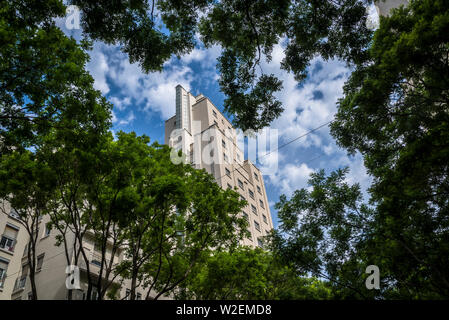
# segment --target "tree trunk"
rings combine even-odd
[[[27,255],[28,261],[28,269],[31,287],[32,292],[32,296],[31,299],[34,300],[38,300],[37,289],[35,281],[36,261],[36,236],[37,230],[34,230],[34,223],[32,223],[30,233],[29,231],[30,239],[28,245]]]
[[[130,300],[134,300],[136,299],[136,295],[137,279],[137,269],[134,265],[133,267],[132,274],[131,284],[130,295]]]

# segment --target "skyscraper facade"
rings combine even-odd
[[[242,199],[246,200],[248,204],[240,214],[249,221],[249,231],[251,236],[243,240],[242,244],[254,247],[263,246],[263,236],[267,235],[273,227],[271,215],[262,174],[258,168],[250,161],[244,159],[244,152],[238,142],[236,131],[230,122],[209,99],[201,94],[194,96],[179,84],[176,88],[176,114],[165,122],[165,143],[171,147],[175,153],[180,150],[192,164],[195,168],[204,169],[215,177],[216,182],[223,188],[232,188],[240,194]]]

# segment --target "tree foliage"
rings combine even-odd
[[[112,44],[120,44],[123,52],[127,53],[131,62],[138,62],[145,72],[162,70],[163,64],[174,55],[181,56],[192,51],[197,43],[196,34],[199,34],[202,44],[206,46],[217,45],[221,46],[222,53],[218,61],[218,68],[221,74],[219,82],[222,91],[226,96],[224,107],[226,111],[234,116],[234,124],[242,129],[259,129],[268,125],[279,116],[283,109],[280,101],[274,96],[282,87],[282,81],[272,74],[265,74],[261,67],[264,58],[269,62],[274,45],[282,43],[285,54],[281,67],[293,73],[298,81],[303,81],[306,77],[310,60],[319,54],[326,59],[339,58],[351,63],[357,63],[364,60],[372,32],[366,28],[366,7],[372,0],[330,0],[322,1],[308,0],[292,1],[284,0],[280,1],[268,0],[259,1],[227,0],[220,1],[202,0],[185,1],[173,0],[150,1],[146,0],[116,1],[73,0],[69,2],[78,6],[82,11],[82,25],[84,34],[92,39]]]
[[[449,296],[448,252],[449,182],[448,178],[449,140],[449,111],[448,107],[449,69],[449,8],[446,1],[411,1],[408,7],[395,10],[391,17],[381,18],[380,27],[376,32],[367,62],[359,65],[349,79],[344,89],[344,98],[340,99],[336,120],[332,125],[332,132],[339,144],[352,152],[360,151],[363,155],[365,166],[375,179],[370,189],[373,203],[378,207],[375,219],[375,231],[377,235],[377,249],[384,256],[381,269],[395,284],[399,295],[417,298]]]
[[[367,298],[376,296],[379,292],[371,292],[365,288],[365,270],[368,265],[379,263],[376,255],[370,256],[368,241],[373,235],[373,220],[374,210],[363,203],[362,193],[358,184],[350,185],[344,181],[348,169],[334,171],[327,177],[323,170],[317,173],[312,174],[309,181],[310,189],[301,189],[296,191],[288,201],[284,194],[276,205],[280,222],[279,228],[270,237],[270,248],[288,265],[298,272],[304,274],[308,274],[325,279],[331,283],[333,298]]]
[[[194,169],[190,164],[174,164],[170,158],[170,148],[155,143],[151,146],[146,145],[149,141],[144,138],[136,138],[133,134],[118,133],[119,144],[125,146],[130,153],[135,152],[139,154],[133,166],[129,184],[122,195],[118,197],[118,202],[127,206],[126,210],[121,210],[121,214],[118,218],[120,228],[124,234],[125,242],[123,246],[126,258],[123,262],[120,274],[123,278],[131,280],[130,298],[135,299],[137,284],[147,291],[146,298],[156,299],[171,292],[188,277],[193,268],[202,261],[204,254],[214,249],[235,247],[246,232],[246,219],[237,216],[244,204],[234,190],[222,190],[216,183],[213,177],[203,170]]]
[[[214,251],[207,257],[202,265],[198,267],[193,276],[188,279],[176,292],[176,299],[231,300],[242,300],[307,299],[327,299],[331,297],[329,288],[325,283],[313,278],[301,277],[289,267],[279,262],[277,258],[272,253],[258,248],[240,247],[231,251]]]
[[[55,126],[74,129],[78,125],[84,125],[86,129],[101,131],[108,127],[109,108],[104,97],[93,89],[93,79],[84,68],[89,58],[87,53],[88,43],[83,41],[79,46],[73,38],[69,38],[55,25],[53,18],[65,14],[64,7],[61,1],[2,1],[0,9],[0,53],[1,59],[0,68],[0,151],[4,153],[17,148],[29,148],[38,143],[37,139]]]

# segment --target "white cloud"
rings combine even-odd
[[[125,97],[122,99],[113,96],[109,98],[109,100],[114,106],[116,108],[121,111],[125,110],[127,106],[129,106],[131,102],[131,101],[130,97]]]
[[[113,110],[111,111],[112,117],[112,122],[113,124],[117,122],[118,120],[117,116],[116,115]]]
[[[311,130],[333,119],[336,109],[336,105],[338,98],[342,96],[342,87],[347,78],[349,71],[342,62],[332,60],[327,62],[319,58],[315,58],[311,63],[309,74],[309,78],[299,88],[297,82],[292,74],[280,69],[280,63],[285,56],[282,46],[279,44],[273,48],[271,63],[262,63],[262,69],[264,73],[272,73],[283,81],[283,89],[275,95],[283,103],[284,111],[280,117],[272,123],[272,128],[279,129],[280,134],[286,142],[306,133]],[[320,147],[325,142],[331,140],[328,129],[323,128],[303,138],[292,146],[303,148],[314,146]],[[319,98],[315,97],[317,93],[321,96]]]
[[[269,182],[274,186],[278,188],[281,193],[286,194],[289,198],[295,190],[307,187],[307,182],[310,178],[310,174],[314,172],[314,170],[308,167],[307,164],[303,163],[299,165],[296,165],[292,163],[287,163],[278,170],[277,174],[269,176]]]
[[[128,125],[132,123],[135,119],[135,116],[133,111],[131,110],[128,114],[128,116],[126,118],[119,121],[118,125]]]
[[[350,74],[349,70],[344,63],[336,60],[326,61],[319,57],[312,60],[309,70],[309,76],[300,87],[292,75],[280,69],[280,63],[284,56],[282,45],[276,45],[273,50],[271,62],[262,64],[263,73],[273,73],[283,81],[283,89],[277,95],[278,99],[283,103],[284,111],[280,117],[272,123],[271,128],[277,129],[281,138],[280,144],[288,142],[333,119],[337,109],[337,101],[343,94],[343,86]],[[294,142],[280,152],[284,156],[279,161],[279,170],[273,175],[267,176],[267,180],[282,193],[291,196],[294,190],[307,187],[307,183],[312,173],[320,168],[325,168],[327,173],[338,168],[348,166],[350,170],[346,178],[347,183],[360,183],[364,193],[372,181],[363,164],[363,157],[359,153],[354,157],[349,157],[344,149],[337,146],[334,138],[330,136],[329,128],[326,126]],[[308,154],[317,154],[318,158],[312,156],[308,158],[320,160],[316,161],[297,162],[297,155]],[[313,164],[313,168],[308,166]]]
[[[90,61],[87,65],[87,69],[95,80],[94,84],[94,88],[101,91],[105,96],[110,90],[106,80],[106,76],[109,70],[109,66],[108,64],[106,55],[102,52],[101,48],[105,45],[99,43],[95,43],[92,51],[90,55]]]
[[[123,111],[133,101],[135,105],[139,106],[141,111],[154,112],[158,113],[163,119],[167,119],[175,114],[175,89],[176,85],[181,84],[185,89],[190,90],[190,84],[193,80],[192,71],[188,66],[182,66],[167,64],[164,71],[147,74],[143,73],[139,65],[130,63],[127,55],[121,52],[117,46],[95,45],[91,55],[92,60],[89,66],[89,69],[95,80],[95,86],[105,94],[110,91],[109,85],[119,88],[109,100],[113,103],[118,110]],[[117,97],[117,95],[125,97],[121,99]]]

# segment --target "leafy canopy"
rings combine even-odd
[[[293,73],[299,82],[305,80],[310,60],[319,54],[326,59],[339,58],[351,63],[358,63],[365,59],[367,47],[371,39],[372,32],[366,28],[366,8],[373,0],[328,0],[324,1],[306,0],[293,1],[285,0],[262,0],[258,1],[230,0],[215,1],[207,0],[194,0],[190,1],[170,0],[151,1],[147,0],[118,1],[72,0],[68,2],[81,8],[83,33],[90,39],[121,45],[123,52],[127,53],[131,62],[138,62],[144,72],[161,71],[164,63],[174,55],[179,57],[192,51],[198,43],[197,34],[206,47],[217,45],[221,47],[222,53],[218,61],[218,69],[220,73],[219,87],[226,96],[224,104],[225,111],[233,115],[235,125],[243,129],[259,129],[269,125],[283,110],[282,105],[275,95],[282,87],[282,81],[272,74],[265,74],[261,67],[262,59],[271,60],[271,55],[274,45],[282,43],[285,54],[281,67]]]
[[[359,64],[344,87],[344,96],[339,102],[336,120],[330,128],[338,143],[352,153],[359,151],[364,157],[364,164],[375,180],[370,189],[372,201],[377,207],[373,230],[376,234],[376,248],[383,256],[380,267],[396,288],[396,294],[405,297],[422,298],[449,297],[448,237],[449,197],[448,163],[449,155],[449,90],[449,8],[446,1],[415,0],[410,2],[409,6],[395,10],[389,18],[381,17],[380,28],[376,32],[365,63]]]

